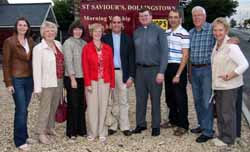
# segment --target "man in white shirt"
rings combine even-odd
[[[188,116],[187,94],[186,90],[187,80],[187,70],[186,65],[188,61],[189,51],[189,34],[181,25],[182,18],[181,17],[181,13],[177,10],[173,10],[169,12],[168,20],[171,27],[165,33],[167,37],[168,46],[169,48],[168,67],[165,73],[165,88],[166,102],[169,108],[169,121],[162,124],[161,127],[164,128],[172,128],[176,126],[178,128],[174,131],[174,135],[181,136],[187,132],[189,127]]]

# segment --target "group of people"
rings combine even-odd
[[[195,27],[188,32],[181,25],[183,19],[179,10],[170,10],[168,17],[170,28],[164,31],[152,22],[152,12],[146,8],[139,10],[139,19],[141,26],[134,31],[132,39],[123,32],[123,25],[121,17],[115,15],[111,21],[111,32],[105,35],[103,24],[95,23],[89,26],[89,30],[92,40],[88,43],[83,40],[84,29],[79,20],[74,22],[69,27],[70,37],[62,44],[55,40],[57,33],[57,25],[46,20],[41,26],[40,31],[42,39],[37,46],[29,36],[30,28],[29,22],[24,18],[19,18],[16,22],[13,35],[5,40],[3,50],[3,65],[4,81],[8,90],[12,93],[15,105],[14,132],[14,140],[16,147],[22,150],[29,150],[29,144],[36,140],[29,138],[27,129],[28,107],[33,93],[40,101],[36,131],[38,141],[43,144],[50,144],[54,141],[49,136],[56,136],[55,123],[55,114],[65,86],[67,94],[68,113],[66,127],[66,136],[71,140],[75,140],[79,136],[86,136],[88,141],[92,141],[98,138],[102,142],[106,142],[107,136],[115,134],[119,128],[125,136],[140,133],[147,129],[146,115],[148,96],[151,100],[152,129],[151,136],[160,136],[160,128],[174,128],[174,136],[181,136],[187,133],[189,128],[188,115],[188,101],[186,89],[188,78],[191,83],[198,123],[198,127],[191,129],[192,133],[201,134],[195,141],[201,143],[213,138],[214,134],[213,127],[213,99],[215,99],[218,125],[218,137],[214,139],[215,145],[223,145],[234,144],[236,137],[240,137],[241,110],[243,78],[242,74],[248,67],[248,62],[239,48],[237,38],[228,38],[229,26],[225,18],[216,18],[212,24],[206,22],[206,10],[198,5],[192,9],[193,22]],[[129,120],[128,89],[135,83],[136,99],[136,128],[131,130]],[[161,124],[161,116],[160,99],[164,80],[165,86],[166,103],[169,109],[168,121]],[[86,117],[88,124],[86,126],[85,111],[87,111]]]

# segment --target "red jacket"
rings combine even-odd
[[[91,86],[91,80],[98,81],[98,58],[95,46],[93,42],[94,41],[91,41],[83,47],[82,60],[82,65],[84,76],[85,86]],[[105,83],[110,83],[110,87],[113,88],[115,87],[114,72],[113,56],[112,52],[112,48],[108,45],[103,43],[102,47],[103,63],[103,78]]]

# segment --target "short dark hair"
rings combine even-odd
[[[182,17],[182,13],[180,9],[172,9],[174,10],[170,10],[169,13],[172,12],[177,13],[181,19]]]
[[[140,8],[138,12],[141,13],[148,11],[151,16],[152,14],[152,13],[150,9],[146,7],[141,7],[143,8]]]
[[[25,37],[29,37],[31,32],[31,29],[30,24],[26,18],[24,17],[19,17],[16,21],[14,27],[14,33],[17,34],[18,34],[17,27],[17,25],[19,21],[23,21],[26,22],[26,23],[28,27],[28,29],[26,33],[25,32]]]
[[[69,27],[68,34],[71,36],[73,36],[73,31],[75,28],[79,28],[82,29],[83,32],[81,36],[82,38],[84,35],[84,28],[80,21],[81,20],[77,20],[73,22],[72,22],[70,26]]]

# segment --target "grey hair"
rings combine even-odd
[[[199,6],[195,6],[192,10],[192,14],[196,11],[200,11],[205,15],[206,15],[206,11],[203,7]]]
[[[44,32],[45,28],[50,28],[54,30],[57,35],[58,27],[55,23],[48,21],[44,21],[41,26],[40,29],[41,38],[42,37],[44,37]]]

